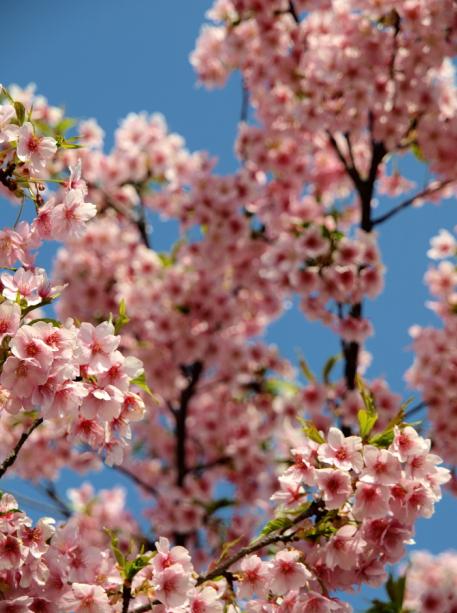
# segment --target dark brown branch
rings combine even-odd
[[[382,223],[386,221],[398,213],[412,205],[415,201],[419,199],[424,198],[435,193],[439,191],[452,182],[449,180],[444,180],[439,183],[434,185],[433,184],[428,186],[420,192],[412,196],[403,202],[398,205],[394,207],[389,211],[382,215],[376,218],[371,222],[373,227]]]
[[[23,432],[11,453],[7,457],[0,466],[0,477],[1,479],[8,469],[13,465],[17,458],[21,449],[25,443],[31,435],[35,429],[43,423],[43,418],[41,417],[36,419],[31,426],[27,431]]]
[[[242,96],[241,105],[240,118],[240,122],[246,122],[248,118],[249,106],[249,91],[244,80],[243,79],[242,86]]]
[[[328,131],[330,143],[352,181],[360,199],[360,213],[361,217],[360,228],[366,232],[371,232],[373,227],[372,214],[372,201],[378,170],[387,151],[383,143],[376,141],[372,138],[372,153],[369,171],[366,178],[361,175],[356,167],[349,133],[344,134],[347,144],[350,160],[348,161],[341,150],[334,136]],[[346,342],[342,340],[341,344],[345,363],[344,368],[344,373],[347,389],[351,390],[355,389],[355,384],[360,348],[359,344],[355,342]],[[361,319],[363,308],[362,303],[357,303],[350,309],[350,316]],[[370,113],[369,119],[371,135],[373,133],[373,118]],[[340,306],[340,317],[342,315]]]
[[[200,473],[210,469],[218,466],[227,465],[230,461],[229,457],[224,456],[214,460],[210,462],[199,464],[196,465],[187,469],[187,474],[191,474]]]
[[[197,586],[224,574],[233,565],[244,557],[262,549],[267,546],[277,543],[284,543],[292,541],[296,539],[296,533],[287,534],[281,533],[280,534],[270,535],[256,541],[247,546],[242,548],[235,554],[230,557],[225,561],[204,575],[200,575],[197,581]],[[291,527],[298,524],[305,519],[321,513],[322,509],[318,502],[313,502],[308,509],[295,518]]]
[[[149,484],[144,481],[140,477],[135,474],[131,472],[126,468],[120,465],[114,465],[110,467],[110,468],[126,476],[143,489],[150,494],[155,497],[159,497],[159,494],[155,487]]]
[[[404,418],[405,420],[416,414],[422,410],[427,406],[425,402],[421,401],[423,402],[420,402],[416,405],[412,407],[407,411],[406,412]]]
[[[147,248],[151,248],[147,227],[147,223],[146,219],[145,210],[143,203],[141,201],[140,206],[140,211],[138,216],[136,220],[136,224],[141,237],[144,244]]]
[[[293,0],[289,0],[289,12],[293,18],[296,24],[298,24],[300,23],[300,19],[294,4]]]
[[[188,471],[186,455],[187,429],[187,419],[189,404],[196,390],[198,383],[203,371],[203,362],[197,361],[192,364],[182,366],[182,373],[186,376],[188,383],[181,393],[178,409],[174,409],[176,424],[175,428],[176,446],[176,485],[181,488],[183,487],[186,475]],[[186,535],[176,531],[175,536],[176,545],[184,546],[186,542]]]
[[[188,472],[186,460],[186,448],[187,432],[186,423],[189,404],[196,390],[196,387],[203,371],[203,365],[201,361],[197,361],[189,366],[184,366],[183,371],[188,380],[187,386],[182,390],[180,398],[179,407],[176,413],[176,426],[175,430],[176,440],[176,460],[177,474],[176,483],[178,487],[183,487],[186,474]]]
[[[122,593],[122,613],[128,613],[129,609],[130,602],[132,597],[131,586],[129,582],[124,582]]]
[[[151,610],[153,606],[162,604],[161,602],[157,600],[158,601],[154,601],[150,604],[143,605],[135,609],[130,613],[145,613]]]
[[[58,508],[59,512],[67,519],[72,516],[72,511],[68,505],[61,499],[56,490],[54,483],[50,482],[41,485],[41,487],[48,497],[55,503]]]

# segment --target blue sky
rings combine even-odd
[[[129,0],[80,0],[73,2],[47,0],[43,2],[7,3],[2,9],[2,69],[0,80],[3,84],[17,83],[22,86],[35,81],[39,91],[54,104],[65,106],[68,115],[81,118],[96,117],[106,133],[108,146],[119,120],[131,111],[162,112],[165,116],[171,129],[183,135],[190,149],[206,149],[219,158],[218,170],[225,173],[237,167],[233,152],[233,142],[241,105],[240,79],[235,75],[224,90],[206,91],[198,85],[188,59],[210,0]],[[425,325],[437,322],[424,305],[428,295],[422,279],[428,263],[425,255],[430,237],[443,227],[452,229],[457,221],[455,200],[441,206],[429,205],[418,210],[408,210],[380,228],[380,240],[387,272],[385,293],[374,303],[370,303],[367,310],[375,325],[376,334],[367,347],[375,356],[370,376],[385,375],[395,391],[409,395],[403,384],[403,375],[410,362],[408,327],[414,323]],[[307,324],[296,309],[292,308],[270,329],[267,338],[279,346],[283,354],[295,361],[298,348],[317,370],[330,355],[338,352],[337,338],[318,324]],[[416,536],[417,546],[437,552],[457,545],[449,528],[457,512],[457,500],[447,496],[431,521],[420,522]],[[159,249],[170,244],[174,237],[174,225],[154,226],[153,243]],[[108,471],[94,477],[96,485],[105,486],[126,481]],[[406,162],[408,172],[421,185],[424,171],[417,164]],[[66,475],[60,486],[62,491],[81,480],[77,475]],[[52,254],[48,248],[44,262],[49,268]],[[22,485],[15,483],[14,488],[26,492]],[[28,495],[37,496],[29,488]]]

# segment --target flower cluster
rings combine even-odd
[[[457,394],[455,390],[456,385],[457,345],[457,274],[454,260],[457,252],[457,243],[453,235],[442,229],[437,237],[433,237],[428,255],[435,260],[441,260],[429,269],[424,278],[434,299],[428,305],[442,321],[442,328],[413,326],[411,330],[415,355],[414,363],[406,374],[406,378],[409,384],[420,392],[427,407],[431,426],[431,436],[436,450],[449,464],[457,465],[457,446],[456,442],[457,426]]]
[[[457,556],[455,552],[451,551],[434,556],[426,552],[416,551],[410,555],[410,563],[406,575],[406,591],[404,605],[408,610],[420,611],[426,613],[452,613],[457,605]]]
[[[50,518],[43,518],[34,526],[29,518],[19,510],[16,500],[9,494],[3,493],[0,499],[0,580],[1,584],[0,591],[2,597],[0,601],[0,612],[5,613],[12,610],[22,612],[40,610],[41,597],[50,576],[49,541],[55,532],[54,520]]]
[[[130,382],[143,372],[138,359],[124,357],[118,349],[120,339],[112,322],[102,322],[95,327],[89,323],[76,324],[69,318],[63,323],[41,316],[36,310],[53,302],[64,288],[50,283],[44,270],[34,265],[35,252],[42,240],[78,238],[85,232],[87,223],[97,212],[95,205],[86,201],[87,187],[80,174],[80,165],[72,166],[69,179],[56,194],[44,200],[42,192],[58,149],[65,149],[65,140],[41,135],[37,126],[41,125],[21,101],[14,99],[4,87],[1,91],[7,100],[0,104],[2,120],[0,130],[0,180],[9,193],[24,200],[28,192],[35,206],[35,215],[31,223],[18,220],[14,228],[6,228],[0,232],[0,267],[9,269],[0,276],[0,316],[1,368],[0,379],[1,407],[12,415],[21,412],[32,414],[39,408],[42,419],[54,422],[54,434],[105,452],[108,462],[119,462],[130,433],[130,422],[140,420],[144,411],[144,403],[140,396],[132,391]]]

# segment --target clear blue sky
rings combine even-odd
[[[190,149],[207,149],[220,160],[218,171],[226,173],[237,167],[233,152],[233,142],[241,104],[240,80],[235,76],[225,89],[208,92],[198,86],[188,59],[210,0],[79,0],[75,2],[52,0],[37,2],[27,1],[19,3],[9,2],[2,5],[2,69],[0,80],[3,84],[17,83],[22,86],[35,81],[39,91],[54,104],[65,106],[68,115],[81,118],[95,117],[106,131],[108,146],[119,120],[131,111],[162,112],[173,130],[183,135]],[[367,307],[377,333],[368,346],[375,359],[369,374],[373,376],[385,375],[395,391],[408,395],[403,383],[403,375],[410,362],[408,327],[415,322],[424,325],[437,322],[423,304],[428,297],[422,278],[428,263],[425,255],[430,237],[443,227],[451,229],[457,223],[456,202],[451,201],[440,207],[429,205],[419,210],[405,212],[381,228],[381,244],[387,269],[386,290],[380,299]],[[294,360],[299,348],[316,368],[320,367],[329,355],[338,351],[336,338],[320,326],[306,324],[296,309],[292,309],[268,331],[268,339],[277,344],[285,355]],[[419,523],[416,540],[417,546],[437,552],[457,545],[450,526],[457,513],[457,500],[447,496],[431,521]],[[169,245],[173,238],[172,226],[154,228],[154,244],[159,248]],[[93,479],[99,487],[122,481],[107,471]],[[61,491],[79,482],[79,477],[66,475],[60,486]],[[423,170],[409,164],[409,170],[421,185]],[[48,249],[46,265],[50,266],[51,253]],[[13,487],[24,492],[23,485],[15,483]]]

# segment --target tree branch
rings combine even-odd
[[[234,564],[244,557],[253,553],[265,547],[279,542],[284,543],[292,541],[296,539],[296,532],[289,534],[279,534],[266,536],[262,539],[255,541],[249,545],[240,549],[237,553],[233,555],[224,562],[213,569],[204,575],[200,575],[197,581],[197,585],[213,579],[225,573]],[[322,509],[319,502],[314,501],[309,508],[294,519],[292,526],[296,525],[305,519],[321,513]]]
[[[394,207],[389,211],[382,215],[376,218],[371,222],[373,227],[382,223],[386,221],[398,213],[412,205],[416,200],[420,199],[433,194],[439,191],[452,182],[451,180],[444,180],[436,184],[431,184],[418,193],[409,198],[400,204]]]
[[[59,511],[64,517],[68,519],[72,516],[72,511],[68,505],[61,499],[56,490],[54,483],[50,482],[45,484],[41,484],[41,487],[46,494],[57,506]]]
[[[407,411],[406,412],[404,418],[405,420],[410,418],[412,416],[419,412],[427,406],[425,402],[421,401],[423,402],[420,402],[416,405],[412,407]]]
[[[242,96],[241,105],[240,118],[240,122],[246,122],[248,118],[249,106],[249,91],[244,80],[243,79],[242,86]]]
[[[191,474],[200,473],[206,470],[219,466],[226,465],[230,462],[230,458],[227,456],[223,456],[210,462],[199,464],[196,465],[187,469],[186,474]]]
[[[297,25],[298,24],[300,23],[300,19],[294,4],[293,0],[289,0],[289,11],[288,11],[292,16]]]
[[[186,460],[186,445],[187,433],[186,422],[189,404],[191,399],[195,392],[198,382],[203,371],[203,363],[199,360],[188,366],[184,366],[183,371],[188,380],[188,384],[181,392],[179,407],[176,413],[176,426],[175,430],[176,440],[176,458],[177,476],[176,483],[178,487],[183,487],[185,478],[188,471]]]
[[[34,421],[29,430],[23,432],[11,453],[7,457],[0,466],[0,477],[1,479],[8,469],[13,465],[17,458],[20,451],[23,446],[35,429],[43,423],[43,418],[41,417]]]
[[[121,465],[114,465],[109,467],[110,468],[128,477],[135,483],[143,489],[150,494],[155,497],[159,497],[159,493],[155,487],[145,482],[142,478],[131,472],[126,468]]]
[[[361,175],[355,165],[355,161],[349,134],[344,134],[349,151],[350,161],[346,159],[335,138],[331,133],[327,132],[331,145],[352,181],[360,199],[360,213],[361,217],[360,228],[366,232],[371,232],[373,227],[372,214],[372,201],[378,169],[387,151],[383,143],[372,139],[372,152],[370,166],[366,179]],[[360,348],[359,344],[355,342],[341,342],[345,364],[344,373],[347,389],[351,390],[355,389],[355,384]],[[363,306],[361,302],[351,306],[350,316],[358,319],[362,317]],[[370,114],[370,132],[372,132],[372,118]],[[339,311],[341,318],[342,314],[340,306]]]
[[[188,412],[189,404],[196,390],[197,385],[203,371],[203,363],[198,360],[189,365],[182,365],[183,374],[187,377],[188,383],[186,387],[181,391],[179,406],[174,412],[176,421],[175,431],[176,443],[176,468],[177,472],[176,479],[176,485],[181,488],[183,487],[186,475],[188,471],[186,457],[187,425],[186,423]],[[184,546],[186,541],[186,537],[184,533],[176,532],[175,537],[176,544]]]
[[[123,586],[122,595],[122,613],[128,613],[130,603],[132,595],[130,583],[124,582]]]

